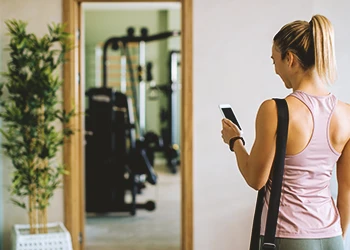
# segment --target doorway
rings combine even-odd
[[[181,203],[181,249],[186,250],[194,249],[192,241],[193,233],[192,200],[192,41],[192,5],[191,1],[182,2],[181,9],[181,21],[182,25],[181,34],[182,48],[181,61],[182,82],[181,95],[182,102],[181,109]],[[85,237],[85,198],[84,187],[85,183],[84,162],[84,129],[85,125],[83,116],[81,114],[72,121],[71,125],[78,128],[79,132],[65,145],[64,152],[64,160],[68,167],[70,172],[69,176],[65,177],[65,223],[72,236],[73,245],[74,249],[84,249]],[[84,56],[82,42],[84,39],[82,32],[83,28],[82,15],[83,11],[82,6],[82,2],[104,2],[102,1],[88,1],[64,0],[64,21],[67,22],[67,29],[70,33],[75,34],[75,42],[77,49],[69,53],[68,58],[68,62],[64,67],[64,78],[65,82],[64,93],[64,104],[66,109],[70,109],[74,106],[82,114],[84,113],[85,91],[83,84],[84,81],[82,73],[85,67],[84,62]],[[176,1],[165,1],[168,2],[178,2]],[[108,1],[111,2],[120,2],[118,1]]]
[[[82,19],[84,24],[81,31],[85,55],[85,71],[81,73],[85,90],[85,196],[85,249],[109,249],[114,247],[121,250],[134,249],[146,249],[155,250],[159,249],[180,250],[181,200],[181,170],[178,165],[181,152],[180,138],[181,76],[181,3],[83,3]],[[106,103],[111,93],[115,97],[115,101],[110,100],[111,106]],[[129,106],[121,103],[123,97],[128,98]],[[142,151],[147,157],[141,157],[134,161],[129,158],[137,158]],[[123,128],[129,123],[135,125],[134,128]],[[144,144],[139,147],[131,146],[137,142]],[[134,132],[134,138],[130,135]]]

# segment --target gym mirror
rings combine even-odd
[[[84,57],[85,117],[85,136],[84,140],[85,150],[85,203],[86,221],[85,225],[86,239],[86,249],[135,249],[146,249],[150,250],[163,249],[181,249],[181,177],[180,161],[181,147],[180,143],[181,107],[181,3],[82,3],[83,34]]]

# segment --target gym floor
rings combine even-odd
[[[155,161],[155,170],[158,176],[158,182],[155,187],[147,183],[147,187],[136,198],[138,202],[144,202],[151,200],[156,201],[156,210],[150,212],[141,210],[137,210],[137,214],[133,217],[126,213],[112,213],[107,216],[98,216],[91,214],[87,214],[86,225],[86,250],[165,250],[180,250],[181,246],[181,185],[180,172],[173,174],[167,169],[165,160],[158,158]]]

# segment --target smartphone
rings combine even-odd
[[[240,130],[242,130],[237,119],[234,114],[233,110],[230,104],[221,104],[220,103],[219,108],[221,112],[224,117],[230,120],[236,125],[237,125]]]

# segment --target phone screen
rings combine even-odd
[[[239,127],[240,130],[242,130],[233,112],[231,108],[221,108],[223,112],[225,117],[230,120]]]

